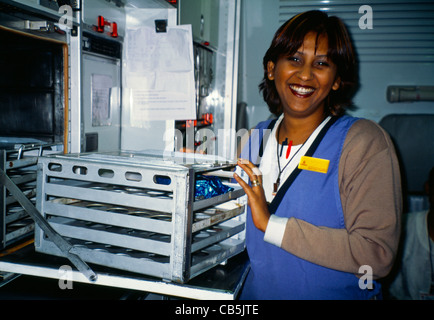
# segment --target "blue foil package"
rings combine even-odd
[[[224,185],[218,177],[212,176],[205,176],[199,175],[196,177],[195,190],[195,200],[207,199],[216,196],[224,194],[233,190],[233,188],[228,186]]]

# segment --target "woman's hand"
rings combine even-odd
[[[251,208],[252,218],[255,225],[261,231],[265,232],[269,219],[270,215],[267,204],[264,192],[262,185],[262,174],[258,168],[248,160],[239,159],[238,162],[238,166],[246,172],[252,182],[252,186],[250,186],[240,177],[234,172],[234,178],[240,185],[244,190],[248,197],[248,204]]]

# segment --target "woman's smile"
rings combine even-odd
[[[290,84],[289,87],[293,94],[298,97],[301,98],[305,98],[309,97],[314,93],[315,89],[315,88],[308,86],[301,85],[295,84]]]

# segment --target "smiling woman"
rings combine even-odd
[[[270,65],[276,65],[278,61],[285,58],[294,62],[299,62],[300,54],[299,49],[305,45],[305,41],[309,40],[310,44],[313,45],[314,53],[317,57],[317,67],[326,67],[333,63],[336,69],[336,78],[339,79],[339,88],[330,94],[326,102],[331,114],[338,115],[343,114],[345,107],[351,105],[351,99],[357,86],[357,69],[355,52],[349,35],[345,26],[339,18],[335,17],[328,17],[324,20],[325,13],[318,11],[310,11],[308,13],[297,15],[285,23],[277,30],[272,42],[263,59],[264,77],[259,87],[263,94],[264,99],[267,103],[272,113],[278,116],[282,113],[281,99],[276,89],[276,85],[273,78],[269,77],[270,69]]]
[[[243,150],[238,165],[248,176],[251,182],[247,184],[237,174],[233,175],[246,192],[249,204],[246,227],[246,244],[251,266],[241,295],[241,299],[370,299],[381,295],[381,287],[377,279],[387,275],[392,266],[398,245],[402,204],[398,161],[390,137],[374,122],[345,115],[345,108],[350,105],[353,91],[357,84],[355,54],[346,29],[339,19],[318,11],[310,11],[295,16],[278,29],[263,60],[264,76],[260,88],[271,112],[279,118],[260,122],[251,132],[250,141]],[[361,266],[369,266],[375,280],[370,289],[359,284]]]

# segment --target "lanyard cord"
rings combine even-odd
[[[320,132],[329,121],[332,117],[328,116],[322,122],[310,135],[304,142],[299,149],[295,153],[281,171],[279,152],[278,153],[279,143],[279,137],[281,121],[279,124],[279,126],[277,129],[277,147],[276,149],[278,165],[279,172],[278,177],[275,182],[273,188],[273,195],[276,195],[277,192],[280,184],[280,177],[283,172],[286,168],[292,161],[293,159],[304,146],[307,143],[313,144]],[[308,141],[310,141],[313,136],[315,140],[308,143]]]
[[[297,150],[284,167],[281,170],[280,162],[280,158],[278,150],[279,148],[279,139],[280,127],[281,123],[280,123],[278,128],[277,129],[277,142],[276,153],[278,165],[278,169],[279,171],[278,176],[275,183],[274,184],[274,192],[277,192],[277,190],[280,184],[280,179],[281,175],[283,172],[291,162],[296,155],[301,150],[308,139],[307,138],[298,150]],[[283,149],[283,144],[282,147]]]
[[[292,161],[294,158],[303,147],[310,138],[317,130],[320,127],[324,124],[327,123],[330,117],[326,117],[321,123],[307,138],[300,147],[289,160],[283,168],[284,169],[280,169],[279,145],[279,141],[280,127],[282,124],[283,118],[279,125],[277,129],[277,144],[276,151],[277,161],[277,165],[279,169],[279,173],[273,187],[273,193],[276,194],[280,184],[280,177],[285,170]],[[291,142],[290,145],[292,144]]]

